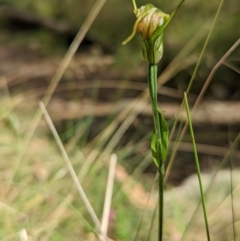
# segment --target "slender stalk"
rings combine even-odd
[[[160,125],[160,121],[158,112],[157,95],[157,65],[151,65],[150,63],[149,68],[149,80],[148,78],[149,84],[149,88],[151,101],[153,114],[154,128],[156,134],[159,140],[160,141],[161,141],[161,137],[160,133],[161,133]],[[160,145],[161,147],[161,142]]]
[[[194,157],[197,171],[198,179],[199,183],[199,187],[201,196],[201,200],[203,209],[204,218],[206,231],[207,236],[207,240],[210,241],[210,235],[208,221],[207,217],[205,201],[204,196],[202,184],[201,177],[201,172],[198,158],[197,149],[195,141],[194,132],[193,130],[191,118],[189,108],[186,91],[184,94],[184,102],[187,114],[189,128],[192,141]]]
[[[154,212],[153,212],[151,221],[150,224],[151,222],[150,227],[146,241],[150,241],[151,235],[153,229],[154,223],[153,225],[156,216],[157,210],[157,203],[154,209]]]
[[[111,158],[110,160],[108,177],[106,191],[104,203],[103,213],[102,217],[102,221],[101,225],[102,233],[107,237],[109,221],[111,205],[113,189],[115,173],[116,169],[117,159],[117,155],[115,154],[111,154]]]
[[[147,203],[146,201],[145,208],[144,208],[139,222],[135,236],[135,239],[134,237],[133,241],[137,241],[138,239],[138,235],[141,228],[142,222],[143,222],[143,218],[147,209],[147,205],[149,201],[151,195],[154,189],[156,181],[158,178],[158,173],[157,173],[154,179],[153,184],[151,188],[151,190],[148,196]],[[157,208],[157,203],[155,208],[156,210]],[[152,226],[151,224],[150,227]]]
[[[162,241],[163,225],[163,205],[164,195],[163,191],[164,177],[164,167],[162,161],[161,155],[162,151],[161,149],[162,145],[161,140],[161,130],[157,101],[157,65],[155,65],[149,64],[149,74],[148,78],[149,84],[150,97],[152,106],[153,117],[154,125],[154,130],[156,134],[158,140],[157,149],[158,173],[159,171],[159,222],[159,226],[158,231],[159,229],[158,240]]]
[[[234,204],[233,199],[234,201],[233,190],[234,190],[233,183],[233,178],[232,169],[233,171],[232,162],[233,158],[232,147],[232,143],[230,143],[230,181],[231,197],[231,206],[232,216],[232,220],[233,236],[233,240],[236,241],[236,237],[235,220]]]
[[[137,8],[137,6],[135,0],[132,0],[134,10],[138,9]]]

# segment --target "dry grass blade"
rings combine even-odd
[[[24,228],[25,229],[21,229],[19,233],[20,240],[23,241],[29,241],[28,235],[26,229]]]
[[[101,224],[102,231],[105,236],[107,236],[107,232],[108,228],[110,214],[111,204],[113,188],[115,173],[117,161],[117,157],[115,153],[111,155],[110,164],[108,177],[107,184],[105,198],[104,205],[102,221],[102,226]]]
[[[74,183],[79,193],[79,194],[83,201],[95,225],[99,232],[101,233],[101,226],[99,221],[82,187],[75,172],[67,154],[63,145],[55,128],[51,120],[50,116],[49,116],[45,107],[43,103],[41,101],[39,104],[41,110],[50,129],[53,135],[60,150],[68,169]],[[105,238],[101,240],[106,240]],[[105,235],[102,236],[105,237]]]
[[[197,104],[198,105],[206,91],[206,90],[214,75],[217,70],[225,61],[231,54],[240,44],[240,37],[232,46],[223,56],[216,64],[213,68],[208,77],[198,97],[193,108],[196,108]]]

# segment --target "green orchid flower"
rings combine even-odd
[[[140,33],[142,37],[142,50],[144,58],[148,61],[149,65],[148,72],[148,83],[153,115],[153,130],[151,142],[151,148],[153,160],[157,167],[159,176],[158,180],[159,194],[159,212],[158,241],[162,241],[163,235],[163,219],[164,187],[165,163],[167,157],[168,145],[168,125],[161,111],[158,107],[158,99],[157,101],[158,94],[157,71],[157,64],[161,59],[163,55],[163,32],[181,5],[185,1],[182,0],[176,9],[169,15],[156,8],[152,4],[148,4],[139,8],[138,9],[134,0],[132,0],[135,14],[137,19],[134,25],[132,33],[123,43],[124,44],[128,43],[137,33]]]
[[[125,45],[127,43],[139,32],[142,36],[143,44],[142,48],[143,56],[150,64],[157,64],[161,59],[163,55],[163,34],[164,30],[167,26],[183,2],[185,0],[182,0],[178,6],[173,13],[169,15],[163,12],[151,4],[148,4],[139,8],[138,9],[136,5],[135,0],[133,0],[134,13],[137,19],[134,25],[131,35],[121,44]]]

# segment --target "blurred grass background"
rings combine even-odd
[[[59,151],[48,127],[43,118],[38,127],[24,157],[18,165],[17,161],[23,145],[25,135],[32,121],[40,99],[44,96],[45,90],[74,37],[95,2],[91,0],[68,0],[57,1],[37,0],[19,1],[9,0],[0,2],[1,19],[0,40],[1,45],[0,54],[1,63],[0,70],[1,105],[0,112],[0,150],[1,162],[0,197],[1,217],[0,240],[22,240],[19,233],[22,229],[27,231],[29,240],[97,240],[93,233],[94,226],[75,188]],[[146,210],[140,232],[137,240],[147,240],[148,232],[156,200],[156,189],[147,206],[144,205],[153,182],[155,173],[149,150],[149,142],[153,120],[147,110],[128,122],[125,130],[117,131],[122,123],[117,121],[118,114],[128,107],[147,87],[146,76],[146,64],[142,59],[141,50],[141,40],[137,37],[124,48],[120,43],[131,33],[134,20],[131,1],[108,1],[95,21],[53,95],[48,110],[64,144],[74,167],[99,218],[101,217],[110,153],[115,152],[118,156],[119,165],[117,170],[112,207],[113,216],[108,235],[115,240],[133,240],[143,210]],[[160,64],[160,73],[168,68],[169,64],[180,51],[184,52],[181,66],[173,66],[173,73],[168,76],[159,96],[162,105],[166,104],[166,114],[171,128],[174,120],[175,105],[180,103],[184,91],[190,79],[220,1],[186,1],[166,31],[164,38],[165,54]],[[190,145],[190,136],[186,133],[169,179],[166,203],[166,214],[165,235],[167,240],[180,240],[199,197],[195,186],[189,185],[195,181],[187,180],[179,187],[169,188],[181,184],[184,178],[195,172]],[[213,67],[240,36],[238,25],[240,21],[240,4],[238,0],[224,1],[224,3],[191,90],[191,101],[195,100]],[[210,174],[224,158],[228,150],[229,141],[234,141],[238,135],[240,128],[239,118],[234,121],[230,119],[226,122],[195,122],[196,138],[201,145],[200,160],[208,182]],[[205,101],[233,102],[237,112],[240,100],[239,67],[239,46],[215,74],[205,97]],[[228,171],[224,171],[213,185],[208,200],[210,213],[216,211],[211,223],[213,240],[232,240],[229,198],[229,186]],[[190,223],[185,240],[193,240],[192,235],[199,234],[194,240],[204,240],[202,216],[200,210]],[[169,14],[179,2],[175,1],[153,1],[151,2]],[[239,199],[238,181],[239,171],[234,172],[235,194],[235,207]],[[235,144],[233,163],[236,167],[239,160],[239,144]],[[61,23],[65,30],[51,29],[42,23],[42,19],[55,26]],[[156,240],[157,224],[153,222],[151,240]],[[183,49],[192,40],[192,48],[189,52]],[[30,21],[20,21],[22,16],[28,16]],[[227,219],[219,221],[219,213]],[[138,0],[138,7],[147,2]],[[125,117],[127,119],[135,114],[131,113]],[[239,218],[239,212],[236,207],[236,217]],[[33,24],[35,17],[39,22]]]
[[[172,22],[167,31],[164,37],[165,41],[165,53],[163,59],[160,64],[160,70],[163,70],[173,58],[183,47],[188,42],[197,34],[202,35],[195,43],[194,50],[190,53],[192,62],[187,63],[188,67],[176,78],[172,78],[168,85],[184,89],[187,80],[191,74],[197,57],[202,48],[205,38],[220,2],[216,0],[210,1],[186,1],[177,16]],[[99,43],[116,56],[114,60],[115,66],[123,67],[126,71],[122,75],[129,75],[133,67],[137,67],[142,58],[141,51],[141,42],[140,38],[136,38],[126,46],[121,47],[121,42],[131,33],[133,24],[135,20],[132,11],[132,6],[130,1],[120,1],[107,1],[105,5],[88,33],[88,38]],[[215,63],[230,47],[239,36],[239,31],[236,23],[240,20],[239,13],[240,3],[236,0],[224,2],[222,10],[215,27],[209,44],[196,79],[195,91],[197,91],[202,84],[208,73]],[[61,1],[61,4],[57,1],[10,1],[1,4],[4,13],[4,6],[9,6],[24,12],[24,13],[53,20],[58,23],[63,23],[70,27],[73,33],[75,33],[86,17],[95,1]],[[22,31],[21,24],[18,29],[14,23],[16,29],[12,30],[1,21],[6,31],[1,37],[9,42],[8,31],[18,37],[11,40],[38,49],[47,56],[57,50],[63,53],[71,42],[74,35],[62,36],[52,34],[52,31],[47,31],[41,28],[34,28],[27,31]],[[210,90],[215,97],[225,97],[232,93],[239,84],[235,81],[238,74],[226,67],[222,67],[215,76],[212,82]],[[179,2],[178,1],[153,1],[151,2],[169,14]],[[231,57],[233,60],[239,57],[239,49]],[[139,1],[138,6],[142,5],[147,2]],[[220,78],[226,76],[228,78]]]

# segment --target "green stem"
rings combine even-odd
[[[154,131],[156,134],[158,140],[157,143],[157,152],[159,179],[159,231],[158,241],[162,241],[163,223],[163,205],[164,195],[163,191],[164,177],[164,167],[161,155],[162,152],[161,147],[162,149],[161,129],[159,115],[158,111],[157,92],[157,65],[155,65],[149,64],[149,74],[148,78],[149,84],[150,97],[152,106],[153,115],[154,127]]]
[[[161,133],[159,116],[158,111],[157,94],[157,65],[151,65],[150,63],[149,68],[149,80],[148,78],[149,84],[149,88],[151,101],[153,114],[154,128],[156,134],[159,140],[160,141],[161,141],[161,137],[160,133]]]
[[[210,235],[208,222],[206,208],[204,194],[201,177],[201,172],[198,157],[196,144],[192,124],[189,107],[187,97],[186,91],[184,94],[184,101],[187,114],[188,123],[191,137],[192,141],[194,157],[196,166],[198,179],[199,183],[200,192],[203,211],[205,224],[207,239],[209,241],[210,241]]]
[[[132,0],[134,10],[138,9],[137,8],[137,6],[135,0]]]

